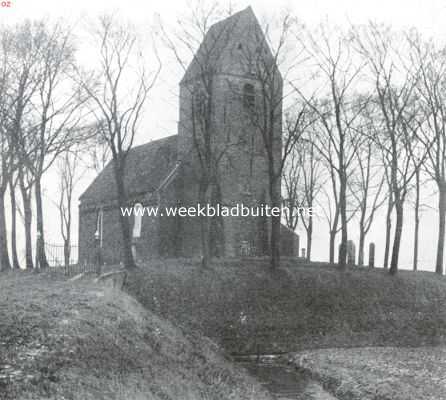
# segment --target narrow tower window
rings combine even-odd
[[[245,84],[243,88],[243,102],[244,108],[249,109],[253,108],[255,104],[255,93],[254,86],[251,84]]]
[[[141,236],[142,220],[144,209],[143,210],[143,205],[140,203],[136,203],[134,206],[134,222],[132,236],[135,239],[140,238]]]
[[[206,116],[207,106],[207,98],[206,93],[202,90],[197,89],[194,95],[194,109],[195,117],[198,118],[203,118]]]
[[[99,245],[102,249],[103,243],[103,210],[104,209],[100,208],[97,213],[96,223],[96,227],[95,238],[99,240]]]

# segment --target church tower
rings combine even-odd
[[[275,68],[277,73],[275,94],[279,102],[282,97],[282,81],[260,26],[250,7],[215,24],[210,28],[187,70],[180,84],[180,102],[178,154],[183,163],[183,180],[180,197],[186,204],[197,205],[200,182],[205,178],[212,182],[208,197],[212,204],[228,207],[243,206],[257,208],[270,203],[269,196],[268,162],[261,125],[265,123],[263,116],[270,111],[264,106],[265,84],[262,80],[264,68]],[[214,220],[212,226],[213,254],[229,256],[266,254],[270,225],[268,218],[259,216],[239,217],[230,216]],[[280,114],[271,128],[275,135],[274,156],[277,163],[281,158],[281,105],[273,111]],[[183,224],[184,236],[193,235],[194,241],[185,240],[184,246],[197,246],[196,223]],[[280,184],[276,189],[280,195]]]
[[[208,205],[227,209],[244,206],[250,215],[210,217],[189,216],[149,215],[139,218],[130,217],[134,242],[134,253],[139,261],[157,257],[192,257],[204,255],[202,237],[210,238],[210,256],[230,257],[243,255],[262,256],[268,254],[271,228],[271,216],[260,216],[260,209],[271,206],[270,191],[280,200],[280,178],[275,187],[270,188],[269,172],[270,160],[281,161],[282,117],[282,79],[258,22],[250,7],[210,27],[180,83],[180,107],[178,133],[131,149],[127,156],[125,176],[128,205],[141,204],[160,207]],[[117,204],[113,166],[111,161],[80,197],[79,216],[79,261],[90,262],[98,254],[94,239],[98,235],[103,261],[114,265],[121,260],[122,239],[119,227],[119,208]],[[297,234],[281,227],[281,245],[282,255],[296,256],[299,248]],[[265,146],[265,132],[267,136],[269,146]],[[206,235],[202,234],[205,225]]]

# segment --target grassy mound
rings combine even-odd
[[[138,302],[128,295],[84,281],[64,282],[43,274],[23,273],[5,273],[0,276],[0,399],[67,399],[80,400],[117,399],[121,400],[156,399],[269,399],[268,395],[242,370],[233,366],[220,355],[218,347],[209,340],[197,335],[185,335],[176,327],[143,308]]]
[[[446,278],[424,272],[401,272],[393,278],[386,271],[355,268],[342,272],[331,266],[319,264],[301,265],[289,262],[275,272],[270,271],[266,262],[252,260],[246,261],[219,262],[207,270],[201,270],[198,264],[177,260],[151,261],[130,277],[127,290],[139,300],[145,307],[166,318],[189,326],[222,343],[228,351],[240,353],[256,353],[297,351],[310,348],[333,347],[352,347],[381,345],[398,346],[414,346],[444,343],[446,335]]]
[[[295,355],[293,361],[298,368],[309,373],[315,379],[321,382],[323,386],[341,400],[437,400],[446,398],[446,372],[446,347],[421,347],[419,348],[370,348],[310,350]]]

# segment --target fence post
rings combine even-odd
[[[375,264],[375,245],[372,241],[369,245],[369,263],[368,263],[370,268],[374,268]]]

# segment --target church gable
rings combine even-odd
[[[129,198],[142,196],[148,193],[153,193],[162,183],[175,167],[177,162],[177,135],[173,135],[166,138],[160,139],[131,149],[127,157],[126,163],[125,180],[126,190]],[[111,161],[97,177],[82,195],[80,198],[82,205],[102,205],[116,199],[116,186],[113,169],[113,162]]]

